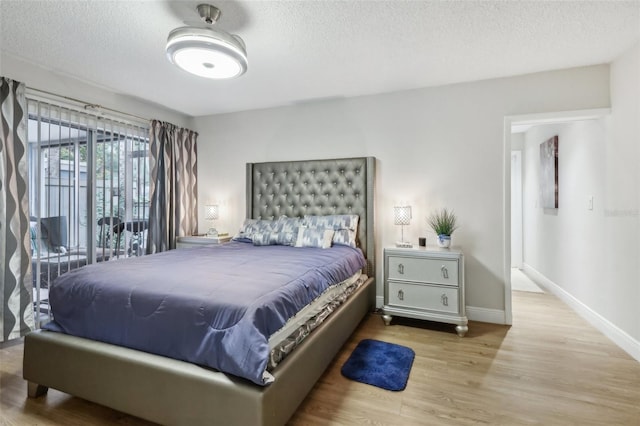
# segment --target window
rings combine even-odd
[[[47,299],[49,285],[58,276],[70,270],[90,263],[113,260],[123,257],[144,255],[145,251],[149,204],[148,123],[131,123],[82,111],[75,107],[28,98],[29,116],[27,134],[29,145],[30,200],[32,263],[35,290],[36,318],[38,324],[49,315]]]

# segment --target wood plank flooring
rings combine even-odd
[[[466,337],[458,338],[451,326],[398,319],[386,328],[378,315],[371,315],[362,323],[289,422],[293,425],[472,425],[640,425],[640,364],[595,330],[551,294],[513,292],[514,323],[512,327],[472,322]],[[150,423],[51,389],[46,397],[33,400],[26,397],[26,384],[21,377],[22,344],[0,349],[0,425],[146,425]],[[345,379],[340,373],[340,368],[360,339],[372,338],[409,346],[415,350],[416,356],[406,390],[402,392],[391,392]]]

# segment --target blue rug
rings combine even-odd
[[[369,339],[365,339],[359,343],[341,369],[342,375],[349,379],[393,391],[400,391],[405,389],[415,355],[413,350],[405,346]]]

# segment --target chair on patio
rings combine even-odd
[[[148,227],[148,220],[144,219],[138,219],[120,223],[113,228],[117,230],[117,245],[119,248],[122,234],[126,231],[131,233],[131,237],[129,239],[129,246],[127,249],[127,257],[134,256],[143,256],[145,248],[144,234]]]
[[[68,248],[67,233],[67,216],[52,216],[50,217],[44,217],[40,219],[42,236],[43,239],[46,243],[46,247],[49,252],[52,252],[65,254]]]
[[[99,231],[98,238],[98,247],[106,248],[109,249],[114,248],[114,244],[118,241],[118,237],[120,232],[120,228],[119,226],[122,222],[121,218],[115,217],[103,217],[98,220]],[[118,251],[119,249],[118,245],[116,245],[114,250]]]
[[[40,301],[34,300],[34,309],[40,312],[40,320],[45,321],[49,312],[48,297],[48,290],[51,284],[58,276],[76,268],[86,265],[88,259],[84,253],[72,250],[68,243],[68,220],[66,216],[40,217],[40,231],[38,234],[38,220],[35,216],[30,218],[30,233],[32,257],[32,273],[34,290],[40,288]],[[34,299],[37,298],[34,292]]]
[[[82,266],[86,264],[86,256],[69,252],[67,228],[67,216],[52,216],[40,218],[40,230],[38,239],[37,218],[31,218],[30,225],[30,231],[32,258],[32,274],[34,287],[37,287],[38,280],[41,288],[47,288],[59,275],[77,267]]]

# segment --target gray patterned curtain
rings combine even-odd
[[[197,209],[197,151],[196,142],[198,134],[190,130],[177,127],[171,124],[153,120],[151,124],[149,145],[150,159],[150,203],[147,254],[176,249],[176,237],[195,234],[198,226]]]
[[[25,88],[24,84],[0,76],[0,238],[0,301],[2,309],[0,316],[0,325],[2,332],[0,343],[20,337],[34,329],[34,320],[32,295],[33,291],[29,233],[28,189],[26,125],[27,121],[26,109]]]

